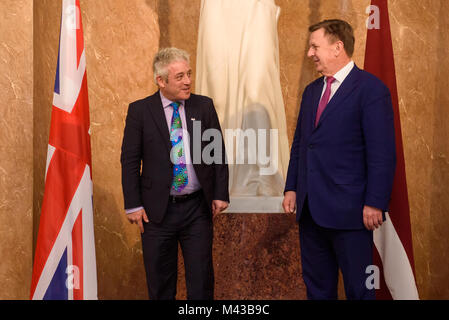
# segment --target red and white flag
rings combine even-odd
[[[86,75],[86,62],[79,0],[63,0],[59,48],[51,120],[45,179],[45,188],[33,269],[30,299],[68,300],[97,299],[97,282],[92,199],[92,178],[89,108]]]
[[[391,36],[387,0],[372,0],[371,6],[366,9],[370,15],[367,22],[367,37],[364,69],[375,75],[385,83],[390,90],[394,112],[394,119],[396,138],[396,148],[397,162],[389,211],[386,215],[386,220],[382,226],[374,232],[374,263],[381,269],[380,289],[376,290],[376,299],[414,300],[419,298],[414,275],[414,264],[409,206],[406,179],[398,100],[393,50]]]

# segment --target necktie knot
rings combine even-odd
[[[178,102],[174,102],[169,105],[172,106],[174,111],[177,111],[179,108],[180,104]]]
[[[327,77],[326,81],[327,83],[327,87],[328,87],[336,80],[335,78],[331,76],[332,77]]]

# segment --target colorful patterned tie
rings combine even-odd
[[[332,77],[328,77],[326,80],[327,82],[325,91],[320,101],[317,112],[315,123],[315,127],[316,127],[323,112],[328,103],[331,93],[331,85],[335,80],[336,79]]]
[[[173,163],[174,163],[173,172],[172,190],[178,192],[184,189],[188,182],[188,178],[185,158],[183,141],[182,136],[182,125],[180,116],[179,111],[179,103],[175,102],[169,105],[173,107],[173,114],[171,123],[170,134],[170,139],[172,146],[171,155]]]

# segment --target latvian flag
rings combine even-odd
[[[92,196],[90,128],[86,73],[86,62],[79,0],[63,0],[58,61],[57,65],[46,168],[45,187],[32,278],[30,299],[53,299],[66,300],[97,299],[97,283]]]
[[[401,129],[393,50],[389,21],[388,0],[373,0],[367,10],[370,14],[367,24],[368,27],[364,69],[378,77],[389,87],[394,111],[394,120],[396,136],[396,148],[397,164],[389,210],[386,214],[386,220],[381,227],[374,232],[374,261],[381,271],[379,283],[380,287],[376,291],[376,299],[413,300],[419,299],[414,274],[414,264],[409,205],[405,172],[405,167]]]

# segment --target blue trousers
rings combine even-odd
[[[307,297],[311,300],[334,300],[338,299],[338,271],[340,267],[343,276],[345,292],[347,299],[354,300],[370,300],[375,299],[375,289],[368,289],[365,283],[367,278],[370,274],[366,274],[366,268],[372,264],[373,248],[373,232],[366,229],[356,230],[341,230],[325,228],[320,226],[315,223],[306,201],[301,214],[301,218],[299,222],[299,228],[301,255],[303,278],[305,282],[307,290]]]

